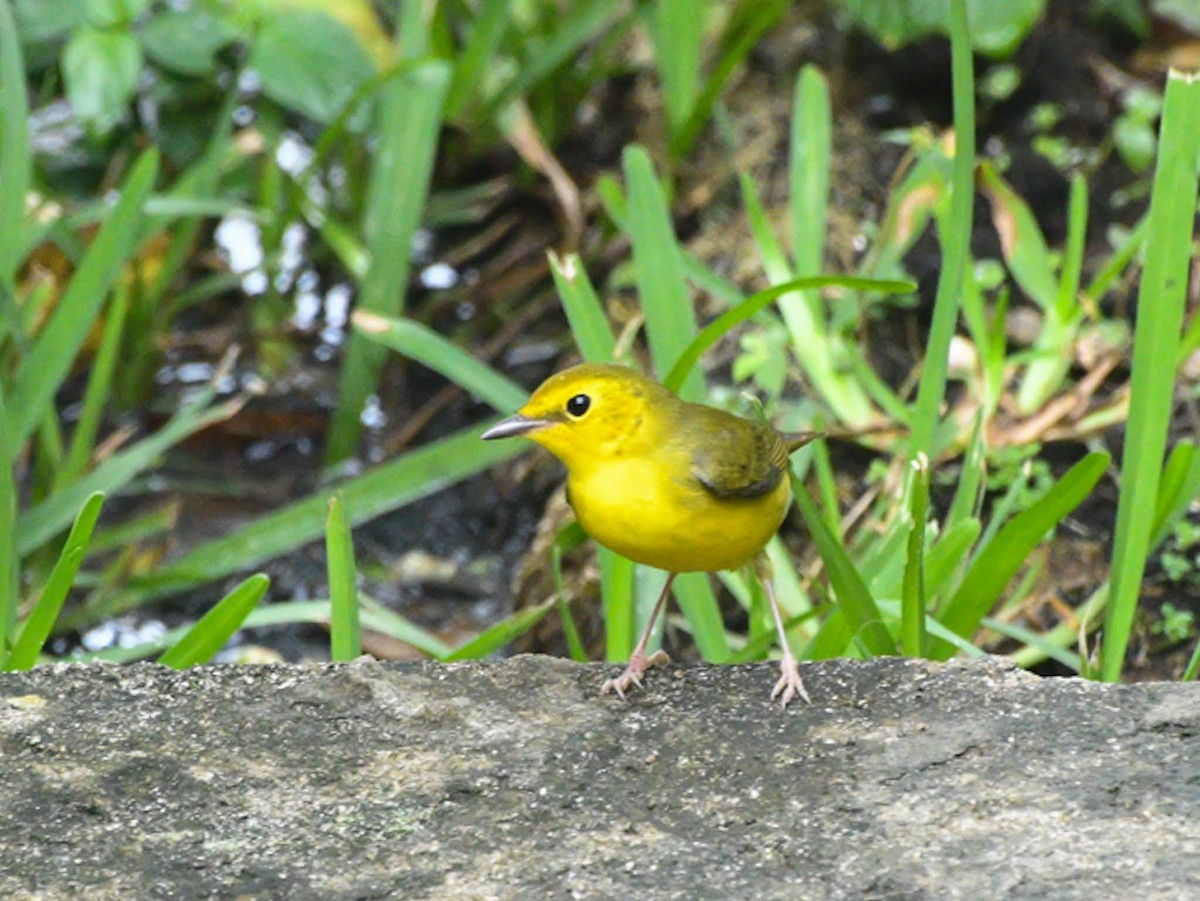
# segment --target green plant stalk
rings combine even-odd
[[[26,201],[32,170],[28,131],[29,115],[25,73],[17,31],[9,0],[0,0],[0,283],[9,289],[13,286],[17,269],[24,252],[24,233],[26,221]]]
[[[584,359],[589,362],[613,362],[616,351],[616,340],[604,312],[603,306],[577,254],[570,254],[561,259],[553,250],[548,253],[550,269],[574,339]]]
[[[352,536],[346,514],[342,495],[339,493],[330,498],[326,528],[326,550],[331,609],[331,661],[336,662],[348,662],[360,656],[362,651],[356,568]]]
[[[182,669],[208,662],[242,626],[250,612],[258,605],[270,584],[270,580],[265,574],[259,573],[251,576],[241,583],[201,618],[170,648],[158,658],[158,664],[178,669]]]
[[[949,349],[958,317],[958,298],[966,272],[973,221],[973,177],[975,156],[974,74],[965,0],[950,0],[949,15],[952,61],[953,122],[955,139],[949,229],[943,236],[944,263],[939,278],[925,361],[916,399],[909,445],[910,459],[923,452],[930,461],[939,458],[934,444],[939,418],[939,410],[945,394]]]
[[[443,659],[447,662],[482,658],[499,651],[536,625],[548,612],[558,605],[558,596],[553,596],[540,604],[521,610],[475,637],[454,650]]]
[[[142,154],[125,181],[120,198],[88,249],[51,319],[39,335],[31,350],[21,361],[14,375],[9,400],[9,437],[14,446],[24,443],[52,407],[55,394],[69,372],[114,280],[133,251],[142,215],[141,207],[157,176],[158,152],[152,149]]]
[[[1131,386],[1111,572],[1112,592],[1106,614],[1100,661],[1100,679],[1113,683],[1120,678],[1151,538],[1151,521],[1143,514],[1157,493],[1173,400],[1174,380],[1186,297],[1197,194],[1197,163],[1200,156],[1200,76],[1172,70],[1168,76],[1160,129],[1159,153],[1151,196],[1146,261],[1140,284],[1132,361]]]
[[[813,276],[821,270],[826,239],[832,147],[832,115],[827,81],[815,66],[805,65],[797,79],[793,100],[790,151],[790,235],[794,268],[777,265],[774,270],[764,252],[764,265],[773,284],[798,276]],[[777,303],[792,342],[795,358],[839,420],[851,427],[867,426],[875,414],[866,393],[853,376],[853,368],[840,363],[845,354],[840,336],[830,334],[826,312],[820,295],[813,291],[782,296]]]
[[[1083,313],[1078,302],[1078,292],[1081,274],[1088,213],[1088,197],[1086,181],[1078,174],[1072,178],[1069,204],[1068,233],[1061,274],[1054,300],[1045,306],[1043,326],[1033,347],[1034,357],[1027,369],[1018,392],[1018,409],[1026,413],[1033,413],[1062,388],[1073,359],[1077,334]]]
[[[634,587],[635,563],[600,545],[598,552],[600,571],[600,583],[606,634],[606,659],[610,662],[626,661],[633,650],[635,638],[635,602]]]
[[[0,380],[0,667],[6,663],[15,625],[19,602],[18,589],[20,565],[15,546],[15,530],[17,510],[17,487],[14,480],[12,450],[8,440],[6,407],[3,384]]]
[[[711,322],[693,338],[663,380],[663,384],[673,391],[678,391],[704,352],[739,324],[753,317],[782,295],[801,289],[835,286],[889,293],[908,293],[916,289],[914,282],[868,279],[850,276],[814,276],[791,280],[757,292],[723,313]]]
[[[551,548],[551,569],[561,623],[571,659],[577,662],[586,662],[588,658],[586,649],[574,618],[570,609],[570,601],[565,591],[562,567],[562,560],[566,547],[574,547],[574,540],[564,540],[569,533],[581,542],[587,538],[577,523],[567,527],[561,532]]]
[[[98,492],[90,497],[79,512],[58,559],[44,585],[40,597],[25,623],[5,663],[5,670],[26,670],[34,665],[57,619],[83,559],[103,503],[104,495]]]
[[[59,471],[55,486],[56,490],[79,477],[85,470],[94,447],[104,409],[109,397],[116,363],[122,339],[126,315],[129,305],[128,286],[119,280],[114,289],[113,297],[105,323],[100,346],[92,365],[80,413],[65,460]]]
[[[668,152],[671,159],[678,160],[688,153],[708,122],[728,80],[737,68],[757,45],[760,39],[778,20],[784,8],[784,0],[743,0],[729,18],[734,21],[735,34],[725,36],[713,55],[713,69],[692,106],[686,121],[671,136]]]
[[[446,115],[448,119],[457,118],[479,93],[481,84],[489,66],[493,61],[501,45],[510,22],[510,0],[484,0],[478,14],[474,19],[468,39],[456,61],[446,103]]]
[[[633,145],[625,149],[623,163],[628,189],[628,224],[649,345],[656,372],[662,377],[678,361],[697,331],[696,316],[688,291],[682,255],[673,229],[666,199],[649,156],[643,148]],[[701,372],[694,370],[679,388],[679,395],[689,401],[702,401],[706,392]]]
[[[668,133],[673,137],[681,133],[688,121],[699,87],[700,53],[708,7],[708,0],[655,0],[652,14],[654,25],[652,32],[655,48],[655,57],[661,79],[663,99],[667,117]]]
[[[412,238],[419,224],[428,193],[450,74],[448,64],[433,61],[416,66],[402,77],[388,83],[380,98],[380,129],[382,136],[371,175],[364,230],[372,260],[362,286],[359,308],[392,317],[402,314],[410,269]],[[361,414],[365,401],[375,389],[385,358],[384,349],[359,334],[350,336],[341,375],[338,404],[330,428],[326,460],[332,464],[354,454],[361,430]]]
[[[501,112],[517,98],[529,93],[582,48],[598,39],[605,29],[630,19],[628,3],[611,0],[579,0],[572,4],[571,15],[565,20],[565,24],[550,39],[531,48],[518,73],[499,92],[489,99],[485,107],[485,116],[490,118]]]
[[[928,461],[922,456],[918,456],[910,464],[910,494],[908,510],[910,524],[907,540],[907,549],[901,599],[901,622],[900,626],[901,648],[904,654],[911,657],[920,657],[924,654],[925,641],[926,597],[924,564],[926,527],[929,503],[929,476]]]
[[[440,373],[467,391],[476,395],[500,412],[510,412],[522,406],[528,397],[527,391],[452,342],[425,326],[410,319],[382,317],[367,311],[356,311],[352,320],[357,331],[386,346]]]
[[[821,513],[803,485],[794,481],[793,488],[797,505],[829,573],[831,583],[838,596],[838,608],[849,637],[859,637],[872,655],[895,655],[896,648],[891,636],[885,626],[875,602],[836,534],[828,528]],[[833,619],[831,614],[826,623]]]

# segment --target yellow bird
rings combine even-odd
[[[604,364],[583,364],[549,377],[518,412],[485,432],[483,440],[526,436],[556,455],[568,469],[567,496],[583,529],[600,543],[631,560],[667,571],[669,577],[623,674],[604,683],[602,692],[614,690],[623,698],[648,667],[668,659],[662,651],[648,658],[644,652],[677,573],[736,569],[756,558],[781,525],[792,499],[787,455],[817,437],[819,433],[788,434],[718,409],[681,400],[663,386],[627,367]],[[780,677],[770,697],[781,697],[785,707],[796,695],[808,700],[794,657],[789,648],[770,576],[763,578],[783,652]],[[770,573],[763,555],[760,570]]]

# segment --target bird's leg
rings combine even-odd
[[[767,594],[775,622],[782,654],[780,665],[781,674],[771,694],[772,700],[781,695],[782,706],[786,708],[787,704],[797,695],[807,703],[811,703],[800,676],[797,662],[790,648],[779,607],[776,599],[773,582],[773,573],[769,563],[764,556],[759,561],[758,572]]]
[[[656,622],[666,603],[675,574],[670,573],[651,615],[634,649],[626,667],[620,676],[605,681],[600,689],[602,694],[614,691],[624,700],[625,692],[636,686],[641,687],[642,675],[646,669],[655,665],[669,662],[669,656],[660,649],[647,658],[646,648]]]

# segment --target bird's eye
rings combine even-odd
[[[566,406],[566,410],[569,415],[574,418],[579,418],[585,415],[590,408],[591,400],[589,396],[585,394],[577,394],[568,400]]]

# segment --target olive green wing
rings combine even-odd
[[[693,436],[701,436],[692,452],[692,474],[712,494],[721,499],[761,497],[775,489],[787,468],[787,448],[779,433],[766,424],[755,423],[712,408],[701,408],[697,423],[688,423]]]

